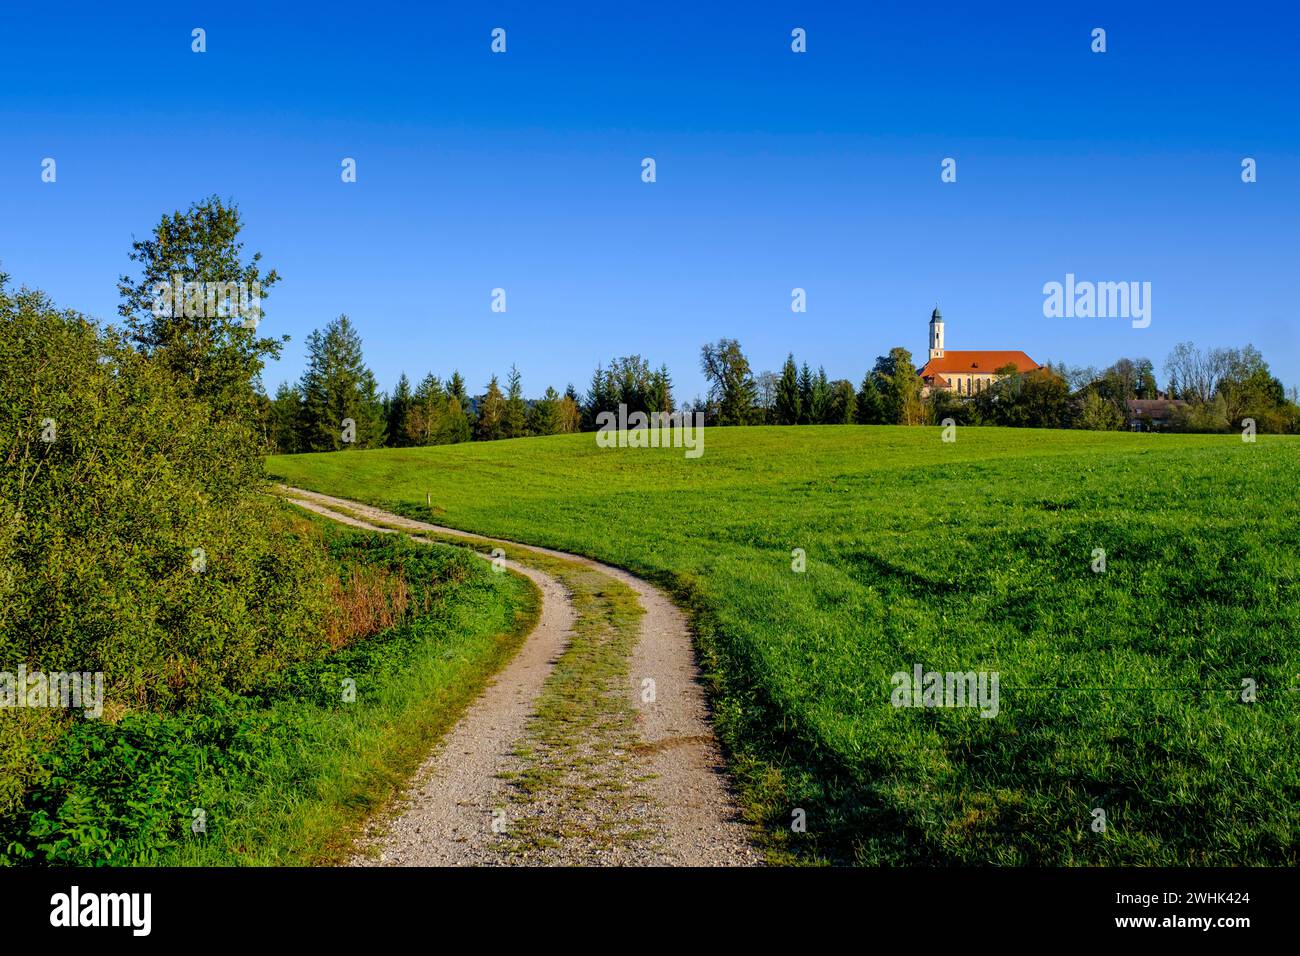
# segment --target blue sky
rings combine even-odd
[[[857,382],[878,354],[900,344],[923,356],[929,310],[942,305],[949,348],[1022,348],[1036,359],[1103,365],[1125,354],[1161,361],[1175,342],[1259,346],[1285,384],[1299,384],[1300,94],[1293,43],[1299,16],[1280,4],[851,4],[654,4],[634,4],[316,5],[285,13],[257,4],[6,5],[0,22],[0,262],[17,282],[46,289],[58,303],[111,319],[132,235],[143,236],[162,214],[214,192],[241,204],[248,243],[284,276],[267,300],[267,331],[292,335],[282,360],[267,369],[267,388],[301,374],[305,334],[345,312],[356,322],[381,385],[459,368],[475,391],[517,362],[529,396],[571,381],[584,390],[595,363],[632,352],[670,365],[681,400],[703,391],[699,346],[724,335],[740,339],[756,371],[778,367],[787,352]],[[1153,322],[1142,330],[1121,319],[1044,319],[1042,285],[1069,274],[1098,281],[1150,281]],[[507,54],[489,52],[492,28],[507,29]],[[1256,158],[1259,182],[1241,183],[1241,158]],[[206,28],[208,53],[191,53],[191,28]],[[358,182],[340,182],[341,158],[357,159]],[[791,288],[807,289],[808,312],[790,312]],[[792,28],[807,29],[808,53],[790,52]],[[508,313],[489,311],[492,288],[506,288]],[[1107,53],[1090,52],[1092,28],[1107,29]],[[42,158],[57,159],[57,183],[40,182]],[[957,183],[939,181],[944,157],[957,159]],[[641,159],[656,158],[658,182],[641,182]]]

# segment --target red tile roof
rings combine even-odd
[[[919,373],[922,378],[927,378],[941,373],[952,374],[958,373],[991,374],[1008,365],[1014,365],[1019,372],[1028,372],[1040,367],[1024,351],[1000,350],[946,350],[943,357],[929,360]]]

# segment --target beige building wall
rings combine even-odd
[[[947,374],[943,376],[949,383],[949,390],[964,395],[976,394],[988,388],[992,382],[996,381],[997,376],[993,374],[979,373],[964,373],[962,374]]]

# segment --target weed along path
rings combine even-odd
[[[280,492],[291,502],[320,515],[360,528],[406,534],[415,539],[470,546],[498,564],[526,575],[540,588],[544,602],[538,625],[520,650],[429,757],[390,818],[373,822],[353,862],[357,865],[758,865],[762,860],[728,790],[718,746],[711,729],[685,617],[660,590],[627,572],[575,555],[489,538],[406,518],[363,504],[281,485]]]

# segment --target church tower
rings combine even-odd
[[[944,321],[937,305],[932,314],[929,325],[929,359],[944,358]]]

